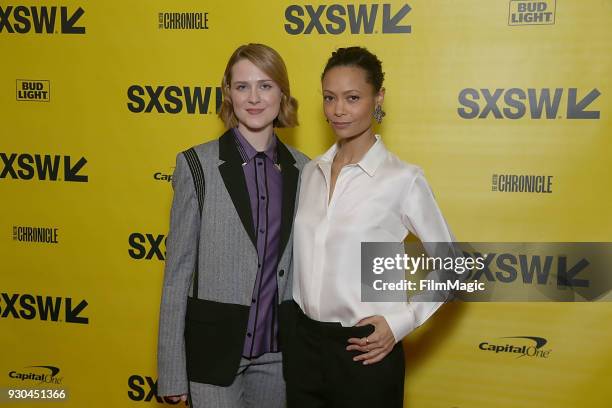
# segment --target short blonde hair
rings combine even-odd
[[[273,123],[275,127],[294,127],[298,125],[298,120],[297,116],[298,104],[297,100],[291,96],[288,76],[285,64],[281,56],[275,50],[268,46],[261,44],[250,43],[239,47],[234,51],[227,64],[221,84],[223,99],[218,115],[223,121],[228,129],[238,126],[239,121],[234,112],[232,102],[230,97],[231,75],[232,67],[238,62],[243,59],[247,59],[267,75],[280,87],[282,94],[279,114]]]

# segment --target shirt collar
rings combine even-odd
[[[386,157],[387,150],[380,135],[375,134],[376,141],[356,165],[358,166],[371,177],[374,176],[377,169]],[[338,149],[338,144],[334,143],[324,154],[320,156],[317,162],[320,165],[331,165]]]
[[[236,146],[239,152],[244,163],[251,161],[259,152],[253,147],[236,127],[233,130],[235,136]],[[271,142],[267,149],[263,152],[273,163],[277,163],[277,139],[276,135],[273,135]]]

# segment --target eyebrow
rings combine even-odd
[[[264,79],[255,81],[254,82],[258,83],[273,82],[273,80],[271,79]],[[235,80],[237,81],[231,81],[235,84],[246,84],[253,81],[241,81]]]
[[[351,89],[351,90],[344,91],[343,94],[347,94],[353,92],[360,93],[361,91],[355,89]],[[327,92],[331,94],[335,94],[334,92],[326,89],[324,89],[323,92]]]

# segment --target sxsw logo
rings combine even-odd
[[[164,397],[164,398],[157,396],[157,381],[149,376],[142,376],[134,374],[129,377],[127,383],[129,389],[127,393],[128,397],[133,401],[140,402],[149,402],[154,401],[158,403],[166,403],[174,405],[179,403],[181,401],[171,402],[168,397]]]
[[[73,298],[56,297],[26,294],[16,294],[1,293],[0,304],[0,318],[9,318],[30,320],[39,319],[43,321],[64,322],[68,323],[89,324],[89,318],[80,315],[88,305],[87,300],[82,300],[73,307]],[[64,313],[61,312],[63,308]]]
[[[0,6],[0,32],[15,33],[23,34],[33,32],[39,34],[50,34],[54,33],[69,34],[85,34],[85,27],[76,25],[84,13],[84,10],[80,7],[69,13],[68,7],[46,6],[10,6]]]
[[[16,79],[16,101],[35,101],[50,102],[50,80],[28,80]]]
[[[519,25],[550,25],[555,23],[555,13],[556,5],[555,0],[533,1],[510,0],[509,7],[508,25],[514,26]]]
[[[582,258],[573,263],[569,263],[566,256],[504,253],[490,253],[484,254],[477,251],[472,253],[464,252],[465,257],[482,258],[484,267],[481,269],[468,272],[466,280],[471,279],[479,281],[483,277],[489,282],[511,283],[518,281],[524,284],[545,285],[551,285],[555,284],[559,287],[586,288],[590,287],[590,280],[577,277],[580,273],[585,271],[591,264],[586,258]]]
[[[145,234],[136,232],[131,234],[128,239],[129,248],[128,252],[131,258],[139,260],[145,259],[150,260],[154,258],[161,261],[165,260],[166,252],[166,236],[159,234],[156,235],[148,233]],[[163,243],[163,251],[161,249]]]
[[[73,157],[69,156],[33,154],[23,153],[6,153],[0,152],[0,159],[2,167],[0,171],[0,180],[9,176],[14,179],[29,180],[35,179],[39,180],[62,181],[61,175],[64,181],[69,182],[88,182],[88,175],[78,174],[87,162],[86,158],[81,157],[74,163]],[[63,163],[63,172],[59,171]]]
[[[501,88],[493,89],[484,89],[466,88],[459,92],[458,101],[461,106],[457,110],[458,115],[464,119],[485,119],[491,116],[496,119],[519,119],[526,116],[532,119],[560,119],[564,117],[568,119],[600,119],[600,111],[587,109],[601,94],[598,89],[594,88],[588,92],[580,91],[576,88],[544,88],[540,89],[530,88],[526,89],[516,88],[505,89]],[[565,102],[565,109],[561,110],[562,102]]]
[[[411,34],[411,25],[405,24],[404,19],[412,8],[407,4],[392,8],[392,4],[386,3],[384,4],[350,4],[292,5],[288,6],[285,11],[285,30],[289,35],[310,34],[314,33],[338,35],[347,32],[351,34]]]
[[[190,114],[211,114],[219,111],[222,101],[222,91],[220,87],[159,86],[144,85],[131,85],[127,91],[127,97],[129,101],[127,105],[128,110],[134,113],[164,113],[177,114],[183,112]]]

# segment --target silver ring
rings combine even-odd
[[[364,339],[366,340],[366,344],[369,344],[369,341],[367,337]]]

